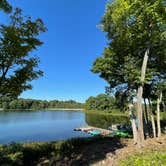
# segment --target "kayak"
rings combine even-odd
[[[129,137],[130,135],[128,133],[118,130],[116,132],[115,130],[115,135],[122,137]]]
[[[83,129],[82,131],[86,133],[90,132],[92,130],[90,129]]]
[[[88,134],[95,135],[100,135],[101,133],[101,131],[99,130],[92,130],[88,132]]]

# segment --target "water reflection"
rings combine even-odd
[[[128,123],[128,118],[124,117],[96,114],[92,113],[94,114],[87,113],[89,114],[84,114],[83,112],[77,111],[52,111],[46,110],[48,111],[40,111],[32,112],[34,111],[28,112],[30,111],[12,112],[0,112],[0,143],[8,143],[12,141],[16,142],[20,142],[43,141],[50,141],[61,140],[70,138],[75,137],[85,137],[90,136],[86,134],[81,132],[77,132],[73,131],[73,129],[80,126],[89,125],[98,127],[103,128],[107,128],[113,124],[118,123]]]
[[[120,116],[106,115],[100,114],[90,113],[86,113],[85,120],[86,118],[86,123],[91,126],[98,127],[106,129],[113,124],[127,124],[129,123],[129,119],[128,118],[124,116]]]

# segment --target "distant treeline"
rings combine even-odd
[[[121,101],[116,97],[105,94],[100,94],[94,97],[94,96],[89,97],[85,102],[86,103],[80,103],[73,100],[64,101],[54,100],[50,101],[44,100],[28,99],[24,99],[22,98],[16,99],[4,98],[0,100],[0,108],[5,109],[30,109],[34,110],[39,109],[46,109],[50,108],[54,109],[59,108],[72,108],[74,109],[79,108],[83,109],[84,108],[87,110],[92,110],[109,111],[115,109],[119,109],[122,111],[124,111],[125,110],[120,108],[123,104],[120,105]]]
[[[44,100],[25,99],[17,99],[13,100],[7,99],[5,99],[0,101],[0,108],[5,109],[33,109],[31,110],[36,109],[34,110],[39,109],[56,108],[83,108],[83,104],[75,101],[73,100],[64,101],[54,100],[50,101]]]

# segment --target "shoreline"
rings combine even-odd
[[[1,160],[1,164],[8,165],[19,165],[21,160],[21,165],[26,165],[24,166],[33,165],[63,165],[61,164],[68,165],[72,165],[73,162],[76,165],[80,165],[80,162],[83,165],[98,166],[119,165],[132,165],[133,161],[139,160],[141,163],[142,159],[144,162],[151,163],[152,158],[156,162],[164,163],[164,156],[166,156],[166,135],[162,134],[161,138],[157,138],[158,141],[156,143],[156,139],[147,139],[145,142],[145,146],[143,147],[143,151],[133,144],[133,139],[129,138],[111,137],[103,137],[73,138],[65,140],[59,141],[43,142],[21,143],[13,143],[6,146],[0,145],[0,151],[2,154]],[[5,159],[8,154],[8,160]],[[132,157],[132,160],[129,160],[129,157]],[[149,158],[145,157],[149,154]],[[15,160],[13,160],[13,156],[15,156]],[[159,155],[163,155],[160,157],[159,159]]]
[[[77,108],[49,108],[47,109],[43,109],[46,110],[63,110],[61,111],[65,110],[63,111],[69,111],[67,110],[72,111],[83,111],[85,109]]]
[[[46,108],[42,109],[43,108],[39,109],[0,109],[0,112],[10,111],[14,111],[12,112],[17,111],[48,111],[46,110],[50,111],[48,110],[53,111],[59,111],[57,110],[62,111],[84,111],[84,109],[80,108]]]

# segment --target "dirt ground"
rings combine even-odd
[[[106,158],[102,160],[91,165],[92,166],[117,166],[118,162],[125,159],[133,154],[138,153],[140,153],[144,151],[159,151],[166,150],[166,135],[163,135],[162,137],[154,139],[150,138],[146,140],[144,146],[142,148],[138,148],[138,146],[133,144],[133,140],[131,139],[121,139],[120,142],[125,145],[124,147],[119,149],[119,148],[113,153],[111,152],[106,154]]]
[[[46,158],[48,157],[41,158],[40,162],[36,162],[39,163],[34,165],[41,166],[117,166],[119,161],[124,160],[132,155],[137,154],[141,154],[141,155],[147,152],[166,152],[166,135],[162,135],[162,137],[154,139],[155,138],[149,138],[145,140],[144,146],[140,148],[136,145],[134,145],[133,140],[134,139],[128,138],[110,137],[92,138],[76,140],[72,141],[70,140],[66,142],[65,143],[58,156],[53,155],[51,158]]]

